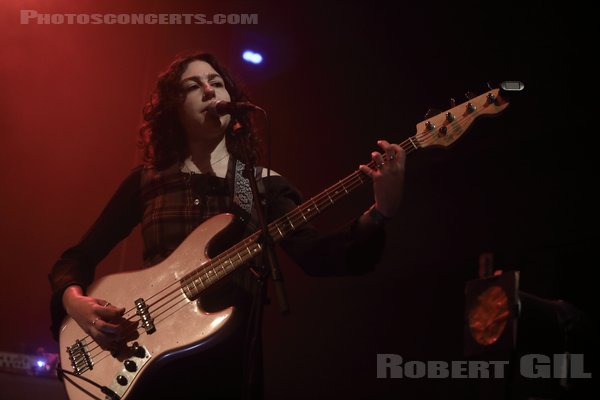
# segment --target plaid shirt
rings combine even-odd
[[[196,227],[209,218],[218,214],[226,212],[232,212],[232,199],[228,179],[220,178],[212,175],[204,174],[182,173],[176,165],[164,171],[157,171],[153,169],[144,170],[141,177],[142,227],[142,233],[144,245],[144,264],[148,266],[156,264],[164,259],[175,250],[178,246]]]
[[[208,218],[223,212],[232,212],[239,215],[242,210],[232,201],[234,165],[235,161],[231,159],[226,178],[202,174],[181,173],[179,164],[161,171],[140,167],[134,169],[117,190],[97,220],[76,245],[66,250],[52,268],[49,278],[53,292],[51,303],[53,325],[51,329],[56,337],[65,313],[62,303],[62,294],[65,288],[71,285],[79,285],[85,289],[92,283],[96,266],[116,244],[126,237],[137,224],[141,223],[144,246],[144,265],[149,266],[164,260],[196,227]],[[286,252],[310,275],[343,275],[363,273],[371,269],[378,262],[384,246],[383,230],[366,240],[356,241],[354,233],[355,224],[351,223],[331,235],[321,235],[310,225],[305,225],[281,243]],[[270,221],[280,217],[301,203],[301,195],[283,177],[273,176],[267,181],[262,179],[269,206],[268,213]],[[209,306],[213,304],[216,309],[246,301],[255,284],[248,269],[243,268],[230,279],[214,300],[203,304]],[[246,228],[247,233],[254,231],[256,225],[251,222]]]

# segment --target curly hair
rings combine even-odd
[[[223,79],[225,86],[233,102],[249,101],[248,97],[232,78],[228,71],[220,65],[215,56],[208,53],[195,53],[179,57],[171,63],[168,69],[159,75],[157,83],[147,103],[143,109],[143,123],[139,131],[138,146],[142,149],[144,164],[159,169],[166,168],[174,163],[183,161],[189,154],[185,133],[179,119],[178,110],[185,99],[185,94],[180,87],[180,80],[183,73],[191,62],[198,60],[208,62]],[[254,125],[248,115],[232,116],[231,121],[226,130],[226,145],[229,152],[234,158],[253,164],[257,162],[260,155],[259,141],[254,131]]]

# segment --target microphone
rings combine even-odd
[[[249,102],[232,102],[221,100],[210,102],[207,108],[208,112],[209,112],[217,116],[222,116],[227,114],[236,115],[242,114],[247,112],[257,110],[261,108]]]

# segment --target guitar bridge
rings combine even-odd
[[[76,375],[80,375],[85,371],[93,369],[93,361],[89,353],[85,340],[76,340],[74,345],[70,346],[67,346],[67,352],[73,371]]]
[[[143,326],[147,334],[153,333],[156,329],[149,311],[149,307],[146,304],[143,298],[140,298],[134,301],[137,311],[137,315],[139,315]]]

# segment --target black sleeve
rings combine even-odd
[[[316,276],[351,275],[363,274],[372,270],[381,258],[385,244],[385,232],[383,228],[378,229],[372,234],[366,237],[357,234],[357,218],[334,232],[327,234],[320,233],[314,226],[307,224],[300,227],[292,234],[280,243],[289,256],[309,275]],[[269,213],[269,220],[274,220],[286,214],[302,203],[302,195],[282,177],[274,176],[264,180],[268,195]]]
[[[51,285],[52,293],[51,301],[52,333],[57,340],[59,327],[66,314],[62,304],[62,296],[65,289],[72,285],[79,285],[85,290],[93,282],[96,265],[141,221],[142,208],[140,194],[140,184],[142,167],[138,167],[127,177],[117,190],[102,212],[99,217],[76,245],[66,250],[54,265],[48,277]]]

